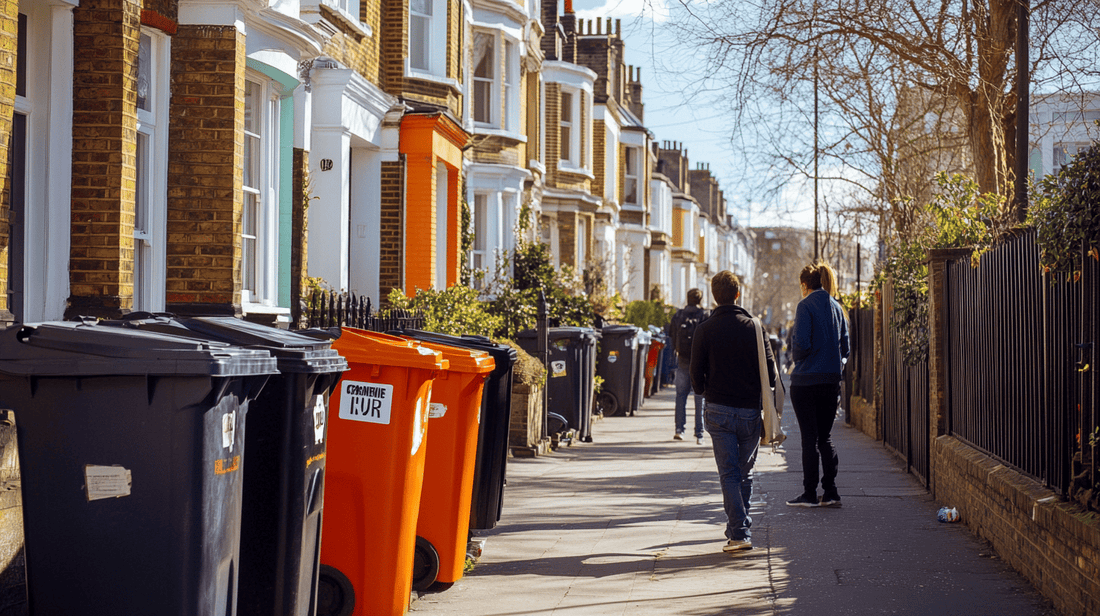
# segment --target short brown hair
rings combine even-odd
[[[723,270],[714,276],[711,282],[712,293],[716,302],[720,305],[729,305],[733,304],[737,301],[740,291],[740,282],[737,276],[732,272],[728,270]]]
[[[687,300],[689,305],[697,305],[701,304],[702,300],[702,292],[697,288],[691,288],[687,293]]]

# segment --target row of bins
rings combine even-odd
[[[602,342],[597,365],[597,374],[604,380],[597,398],[597,406],[605,416],[632,415],[644,404],[644,399],[656,393],[660,386],[658,372],[667,341],[665,336],[658,331],[650,331],[631,325],[607,325],[602,330]]]
[[[15,412],[22,478],[28,602],[31,615],[85,612],[93,604],[97,614],[320,616],[405,613],[415,569],[422,584],[454,581],[462,574],[469,531],[493,527],[501,512],[513,350],[480,337],[450,337],[411,330],[400,337],[357,330],[290,332],[222,317],[179,318],[141,313],[122,321],[43,323],[0,331],[0,408]]]

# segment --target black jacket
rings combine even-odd
[[[749,313],[738,305],[723,305],[714,310],[709,319],[698,326],[693,342],[690,373],[694,393],[703,395],[708,402],[731,407],[762,409],[756,328]],[[770,346],[764,338],[764,343],[769,384],[774,388],[776,381],[775,365]]]
[[[679,365],[684,366],[688,364],[690,360],[690,352],[680,352],[685,343],[681,339],[682,327],[686,320],[694,318],[702,322],[708,318],[710,313],[699,306],[695,305],[689,305],[680,309],[675,313],[667,327],[667,333],[669,334],[672,347],[676,352],[679,361]],[[696,326],[696,335],[697,337],[698,326]]]

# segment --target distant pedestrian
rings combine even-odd
[[[791,374],[790,396],[801,434],[803,477],[803,493],[787,502],[788,506],[807,507],[829,506],[840,507],[841,501],[836,483],[838,471],[838,456],[831,440],[831,429],[836,416],[843,366],[849,354],[849,335],[847,318],[842,307],[832,296],[836,291],[836,275],[827,264],[821,262],[804,267],[800,274],[800,283],[803,299],[798,303],[792,337],[794,368]],[[818,500],[819,458],[823,496]]]
[[[752,548],[749,506],[753,480],[752,473],[762,434],[762,394],[772,395],[770,391],[762,392],[758,345],[764,348],[769,383],[774,388],[778,376],[771,347],[749,313],[736,303],[740,297],[740,281],[732,272],[725,270],[715,275],[711,283],[713,297],[719,305],[709,319],[699,326],[694,342],[691,357],[691,378],[694,392],[705,397],[705,418],[720,478],[727,521],[725,532],[728,541],[722,550],[733,552]]]
[[[683,440],[683,435],[686,429],[686,412],[687,398],[691,390],[691,379],[689,370],[692,346],[699,325],[708,318],[709,312],[701,308],[702,294],[698,288],[692,288],[687,293],[687,305],[675,313],[668,326],[668,333],[677,356],[677,366],[675,374],[675,427],[674,440]],[[693,395],[695,412],[694,433],[697,444],[703,445],[703,398],[698,395]]]

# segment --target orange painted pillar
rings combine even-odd
[[[459,124],[443,113],[409,114],[402,118],[399,151],[406,156],[406,210],[404,235],[405,249],[405,294],[411,296],[420,288],[435,288],[441,271],[446,273],[442,278],[448,287],[458,281],[460,257],[460,171],[462,167],[462,151],[469,137]],[[437,168],[441,165],[446,171],[445,187],[438,181]],[[441,222],[445,225],[441,246],[439,226]],[[445,217],[437,210],[441,206],[446,207]],[[438,190],[446,190],[446,195],[439,195]]]

